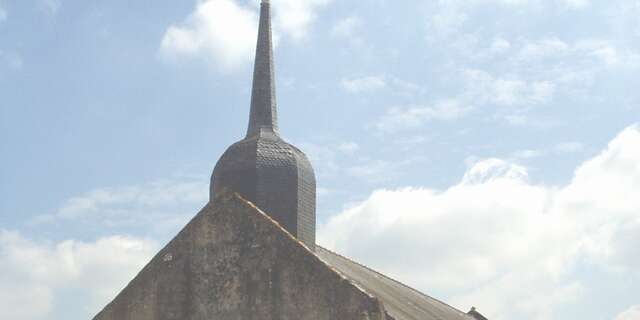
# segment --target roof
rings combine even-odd
[[[316,255],[333,268],[340,273],[369,293],[375,296],[382,301],[388,314],[396,320],[473,320],[474,318],[461,311],[454,308],[438,300],[424,294],[412,288],[347,258],[322,247],[316,246]]]
[[[93,320],[134,320],[239,319],[280,320],[285,319],[308,320],[328,319],[335,320],[387,320],[382,301],[364,290],[325,263],[271,217],[243,198],[226,190],[219,193],[212,203],[207,204],[143,269],[112,302],[97,315]]]
[[[488,320],[485,316],[478,312],[476,308],[475,307],[471,307],[473,308],[467,313],[470,315],[474,317],[475,319],[480,320]]]

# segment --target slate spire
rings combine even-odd
[[[276,98],[275,89],[274,70],[270,8],[270,2],[266,0],[261,1],[261,7],[259,27],[254,70],[250,117],[247,134],[247,138],[254,136],[263,131],[278,133]]]
[[[277,124],[274,70],[269,1],[263,0],[261,6],[260,20],[255,62],[250,118],[246,137],[230,146],[217,163],[212,174],[210,193],[211,202],[224,188],[236,192],[258,207],[276,221],[292,235],[296,237],[311,249],[315,249],[316,205],[316,188],[315,175],[311,163],[303,152],[280,137]]]

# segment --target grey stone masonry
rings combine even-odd
[[[213,199],[219,190],[227,188],[237,192],[260,208],[281,224],[285,229],[298,238],[313,251],[315,247],[316,201],[316,181],[312,165],[304,153],[281,138],[278,132],[274,76],[272,41],[270,17],[270,4],[264,1],[261,6],[261,13],[255,63],[250,119],[246,138],[228,148],[216,165],[211,178],[210,198]]]
[[[93,320],[322,320],[388,320],[382,303],[375,297],[365,292],[326,264],[275,221],[238,195],[221,191],[215,200],[211,202],[165,247],[148,264],[109,305],[107,305]]]

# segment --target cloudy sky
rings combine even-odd
[[[640,0],[549,0],[273,0],[280,124],[283,135],[310,155],[318,176],[319,242],[466,311],[473,305],[493,320],[524,319],[640,320]],[[7,320],[87,320],[104,306],[136,273],[207,201],[209,178],[215,162],[228,145],[242,138],[246,129],[257,20],[257,0],[146,1],[0,0],[0,309]]]

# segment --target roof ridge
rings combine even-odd
[[[344,259],[349,261],[370,271],[374,272],[374,273],[392,281],[422,296],[437,302],[454,310],[465,316],[469,317],[470,316],[466,313],[440,300],[424,293],[419,290],[412,287],[408,285],[382,273],[374,269],[354,260],[336,252],[319,245],[316,245],[316,249],[324,250],[337,256]]]

